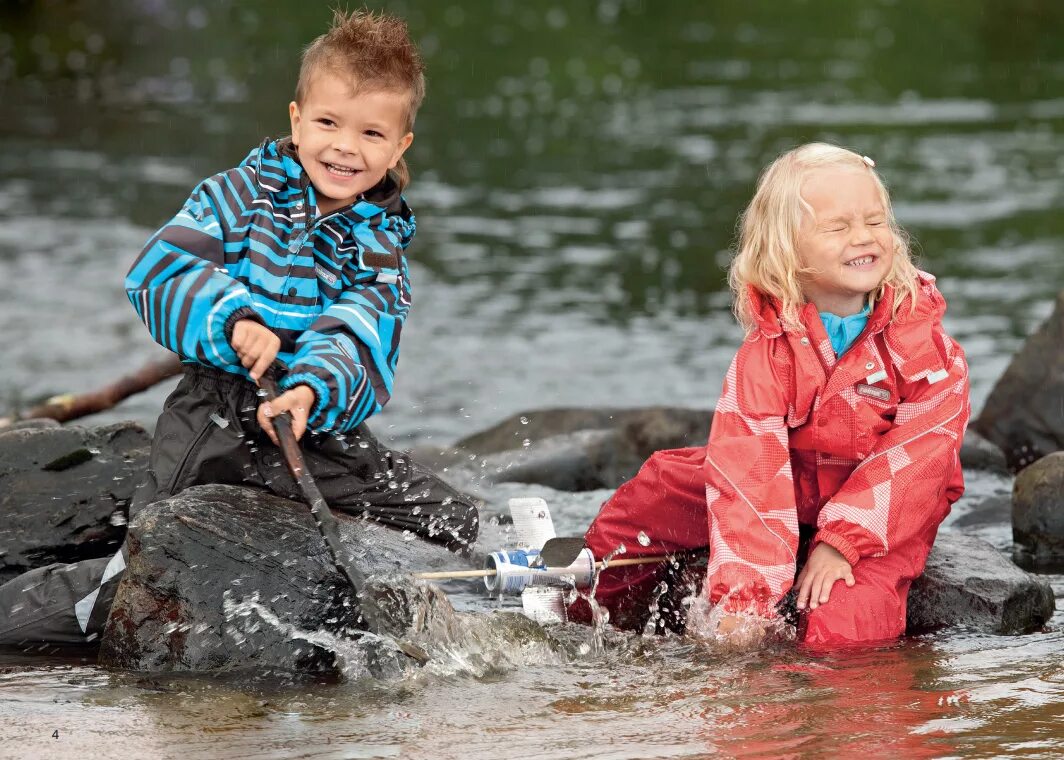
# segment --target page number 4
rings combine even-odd
[[[58,740],[59,738],[59,733],[58,729],[55,729],[51,735],[51,738]]]

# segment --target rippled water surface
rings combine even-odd
[[[429,97],[417,121],[409,197],[420,222],[413,257],[415,305],[405,333],[396,395],[375,429],[397,445],[449,442],[521,410],[560,405],[712,405],[739,335],[729,315],[723,271],[736,220],[761,167],[780,151],[811,138],[842,142],[872,157],[893,191],[898,214],[950,302],[947,326],[969,352],[975,409],[1064,284],[1064,5],[1043,1],[742,3],[634,2],[484,2],[389,3],[407,18],[429,64]],[[872,652],[820,657],[782,646],[755,654],[727,654],[684,639],[618,639],[602,655],[582,654],[581,630],[561,652],[514,652],[503,636],[490,669],[457,652],[452,663],[403,683],[286,684],[252,679],[141,677],[69,662],[46,665],[8,658],[0,666],[0,756],[369,757],[801,757],[822,752],[908,757],[1058,757],[1064,754],[1064,643],[1059,612],[1048,632],[1018,638],[947,633]],[[266,134],[283,134],[299,48],[324,27],[325,3],[58,0],[0,6],[0,410],[102,383],[159,354],[125,300],[120,282],[134,254],[201,177],[235,164]],[[547,494],[566,533],[582,529],[607,493]],[[153,421],[169,383],[97,418]],[[979,474],[951,522],[985,497],[1009,492],[1009,481]],[[1011,535],[1002,518],[964,526],[1008,552]],[[465,609],[489,610],[471,591],[455,599]],[[497,507],[511,492],[488,494]]]

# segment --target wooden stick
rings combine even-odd
[[[53,419],[59,422],[65,422],[109,409],[128,397],[145,390],[166,379],[182,372],[183,366],[177,356],[170,355],[162,359],[155,360],[99,389],[78,394],[63,394],[50,398],[43,403],[18,413],[13,418],[0,418],[0,429],[25,420],[43,418]]]
[[[412,574],[414,578],[428,580],[474,578],[495,576],[498,571],[487,569],[479,570],[425,572]],[[601,569],[607,567],[615,567],[664,562],[670,560],[672,555],[656,555],[640,558],[626,558],[595,562],[595,569]],[[544,570],[529,568],[529,572],[552,577],[559,576],[572,575],[572,572],[562,568],[548,568]]]
[[[290,415],[286,412],[272,419],[283,456],[289,470],[307,501],[317,527],[335,567],[347,581],[357,596],[365,587],[365,576],[345,555],[336,520],[305,464],[299,444],[292,430]],[[275,400],[280,391],[270,369],[259,379],[259,386],[263,389],[267,401]],[[378,626],[379,619],[373,599],[359,599],[363,603],[362,616],[372,626]]]

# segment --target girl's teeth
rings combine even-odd
[[[859,266],[871,263],[874,261],[874,257],[867,257],[852,261],[850,263],[851,266]]]
[[[339,174],[346,176],[352,176],[355,172],[355,170],[351,169],[342,168],[331,164],[327,164],[328,169],[333,172]]]

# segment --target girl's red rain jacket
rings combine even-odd
[[[963,351],[940,326],[946,305],[931,275],[920,272],[915,309],[907,296],[892,320],[894,293],[889,289],[877,303],[861,336],[840,358],[836,357],[814,306],[806,305],[800,316],[807,332],[800,334],[781,327],[779,302],[757,296],[757,329],[744,342],[729,369],[715,413],[704,465],[709,512],[710,554],[706,590],[713,603],[723,602],[727,610],[771,616],[775,605],[793,583],[800,522],[817,526],[816,540],[836,548],[851,564],[901,548],[937,527],[964,490],[959,451],[970,412],[968,373]]]

